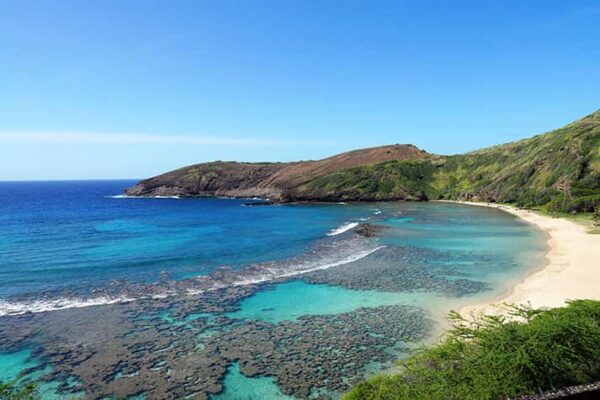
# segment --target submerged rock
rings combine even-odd
[[[378,236],[381,231],[386,229],[386,227],[381,225],[377,225],[364,223],[358,226],[358,227],[354,229],[354,232],[359,235],[366,237],[374,237]]]

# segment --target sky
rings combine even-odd
[[[284,161],[321,158],[351,149],[397,143],[411,143],[432,153],[453,154],[523,138],[562,126],[600,108],[600,2],[594,1],[515,0],[493,1],[326,1],[254,1],[0,0],[0,180],[143,178],[193,163],[217,160]]]

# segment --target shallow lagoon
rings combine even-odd
[[[226,314],[230,318],[253,319],[261,320],[271,323],[277,323],[288,320],[294,320],[304,315],[329,315],[349,312],[364,307],[373,307],[400,304],[422,304],[427,300],[431,300],[429,295],[410,293],[403,293],[383,292],[372,290],[354,290],[341,287],[319,284],[309,284],[301,280],[275,285],[274,289],[262,291],[242,302],[238,311]]]

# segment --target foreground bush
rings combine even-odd
[[[0,382],[0,399],[5,400],[34,400],[39,398],[35,385],[29,384],[22,386],[17,385],[15,382],[4,383]]]
[[[344,398],[353,400],[386,399],[504,399],[512,396],[537,393],[543,391],[600,380],[600,302],[588,300],[572,301],[567,307],[545,310],[534,310],[523,307],[512,307],[512,318],[484,316],[470,325],[456,313],[449,315],[455,325],[442,343],[419,351],[404,363],[403,373],[393,376],[378,376],[353,388]]]

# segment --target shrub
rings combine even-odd
[[[588,300],[572,301],[567,307],[541,311],[522,307],[513,307],[512,317],[517,316],[521,319],[490,316],[482,316],[470,325],[457,314],[450,314],[455,326],[442,343],[418,351],[404,363],[403,373],[392,376],[378,376],[353,388],[344,398],[353,400],[454,399],[501,399],[600,380],[600,302]]]

